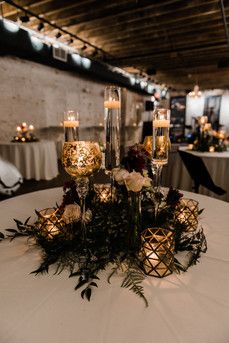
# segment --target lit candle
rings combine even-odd
[[[41,210],[39,213],[41,217],[41,228],[47,233],[49,238],[51,238],[55,235],[59,233],[59,229],[57,225],[56,227],[56,224],[60,224],[60,220],[57,218],[56,213],[57,212],[55,209],[49,208],[47,209]]]
[[[29,125],[29,128],[27,128],[31,131],[35,130],[34,129],[34,126],[33,125]]]
[[[16,130],[18,131],[16,132],[21,132],[22,130],[20,126],[17,126]]]
[[[214,146],[210,146],[209,148],[209,152],[215,152],[215,147]]]
[[[166,119],[157,119],[153,120],[153,127],[156,128],[169,128],[170,124],[170,120]]]
[[[174,237],[172,231],[160,228],[149,228],[144,231],[141,235],[142,242],[142,246],[140,254],[142,256],[143,268],[146,274],[151,276],[162,277],[166,276],[172,273],[173,269],[174,253]]]
[[[186,225],[187,229],[188,233],[189,232],[195,231],[198,225],[198,215],[199,213],[198,202],[192,199],[188,199],[184,198],[180,200],[180,205],[178,205],[176,212],[176,217],[179,222]]]
[[[106,203],[112,200],[112,193],[111,184],[107,183],[108,184],[94,184],[94,189],[97,196],[101,202]]]
[[[111,109],[120,109],[121,104],[119,100],[112,99],[110,96],[109,100],[104,101],[104,108]]]
[[[65,140],[66,142],[73,141],[78,141],[79,139],[79,116],[78,112],[71,111],[67,111],[65,114],[64,122],[63,122],[65,134]]]
[[[210,131],[211,129],[211,123],[205,123],[204,126],[204,131]]]
[[[218,133],[219,140],[220,139],[224,139],[226,135],[226,132],[224,130],[220,130]]]
[[[70,117],[68,117],[67,120],[64,120],[64,127],[68,127],[70,128],[75,127],[79,127],[79,120],[76,120],[76,118],[72,116]]]
[[[206,124],[208,121],[208,117],[206,116],[201,116],[199,120],[199,124],[202,125]]]

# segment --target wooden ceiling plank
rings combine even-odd
[[[104,41],[100,39],[96,40],[96,39],[93,40],[95,45],[103,47],[104,46],[107,50],[115,52],[115,50],[122,49],[122,53],[125,54],[125,51],[131,50],[131,48],[136,49],[139,47],[144,49],[144,48],[148,49],[151,46],[160,45],[166,43],[170,45],[172,42],[175,47],[177,43],[182,44],[183,42],[192,44],[194,39],[196,43],[199,41],[203,42],[208,42],[215,39],[215,38],[219,39],[223,39],[225,36],[223,27],[217,26],[217,30],[215,30],[215,27],[212,27],[212,31],[204,29],[197,31],[191,31],[185,34],[181,32],[177,34],[173,34],[173,32],[169,32],[169,36],[164,35],[153,37],[150,35],[143,35],[132,38],[121,40],[115,40],[115,39],[108,41]]]
[[[215,0],[206,3],[202,3],[197,7],[193,6],[192,10],[185,8],[178,11],[165,13],[157,15],[152,10],[151,14],[147,9],[141,10],[140,14],[139,16],[139,11],[135,10],[130,14],[124,11],[119,13],[112,13],[105,18],[95,18],[95,15],[90,16],[86,15],[82,16],[81,19],[77,18],[69,19],[65,18],[58,20],[59,25],[70,26],[75,25],[75,28],[81,30],[80,26],[84,24],[84,29],[87,30],[91,27],[97,26],[98,27],[102,25],[108,29],[110,24],[110,18],[113,17],[113,21],[120,25],[123,21],[127,25],[132,22],[137,22],[141,20],[149,19],[150,17],[154,19],[155,23],[162,25],[167,24],[178,21],[188,20],[194,17],[203,17],[210,14],[212,15],[220,11],[218,4]]]

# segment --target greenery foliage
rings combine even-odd
[[[182,196],[178,191],[171,188],[166,195],[155,193],[152,187],[142,191],[142,219],[139,226],[135,244],[130,244],[129,238],[131,230],[130,226],[132,213],[128,199],[128,193],[125,186],[116,185],[116,201],[104,203],[99,201],[92,187],[88,198],[87,207],[92,211],[92,219],[86,224],[86,237],[83,238],[80,220],[67,224],[61,219],[66,204],[78,203],[78,197],[76,193],[74,182],[65,185],[63,203],[57,208],[56,215],[59,219],[57,226],[58,232],[52,235],[48,234],[45,230],[45,223],[41,224],[38,211],[38,220],[30,225],[29,218],[24,222],[14,219],[18,229],[7,229],[7,235],[0,233],[0,240],[5,239],[13,240],[18,237],[25,236],[33,240],[36,245],[40,248],[42,253],[41,262],[37,269],[32,272],[36,274],[49,272],[50,265],[55,265],[57,275],[67,268],[70,277],[77,278],[75,290],[80,290],[82,298],[90,300],[93,290],[98,287],[99,279],[99,272],[111,265],[114,267],[108,278],[109,283],[112,276],[122,270],[125,274],[121,287],[127,288],[142,298],[148,307],[148,303],[145,297],[142,282],[146,276],[142,270],[141,261],[139,251],[141,243],[140,236],[142,231],[148,227],[163,227],[172,230],[175,236],[175,252],[187,251],[188,260],[186,264],[179,262],[179,254],[176,255],[174,272],[186,271],[188,267],[196,263],[199,259],[201,252],[205,252],[207,248],[204,234],[201,228],[197,229],[193,234],[187,233],[185,225],[178,222],[174,215],[176,206]]]

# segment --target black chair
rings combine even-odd
[[[223,195],[227,192],[226,191],[220,187],[214,184],[214,183],[202,159],[199,157],[187,152],[183,151],[178,151],[181,158],[188,172],[194,183],[194,191],[199,194],[199,187],[200,185],[204,187],[218,195]]]

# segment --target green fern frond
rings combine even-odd
[[[137,266],[132,266],[128,268],[127,274],[123,281],[120,287],[127,288],[133,292],[141,298],[142,298],[145,303],[145,306],[148,307],[148,302],[144,294],[144,290],[142,285],[141,284],[145,278],[145,276],[141,269]]]

